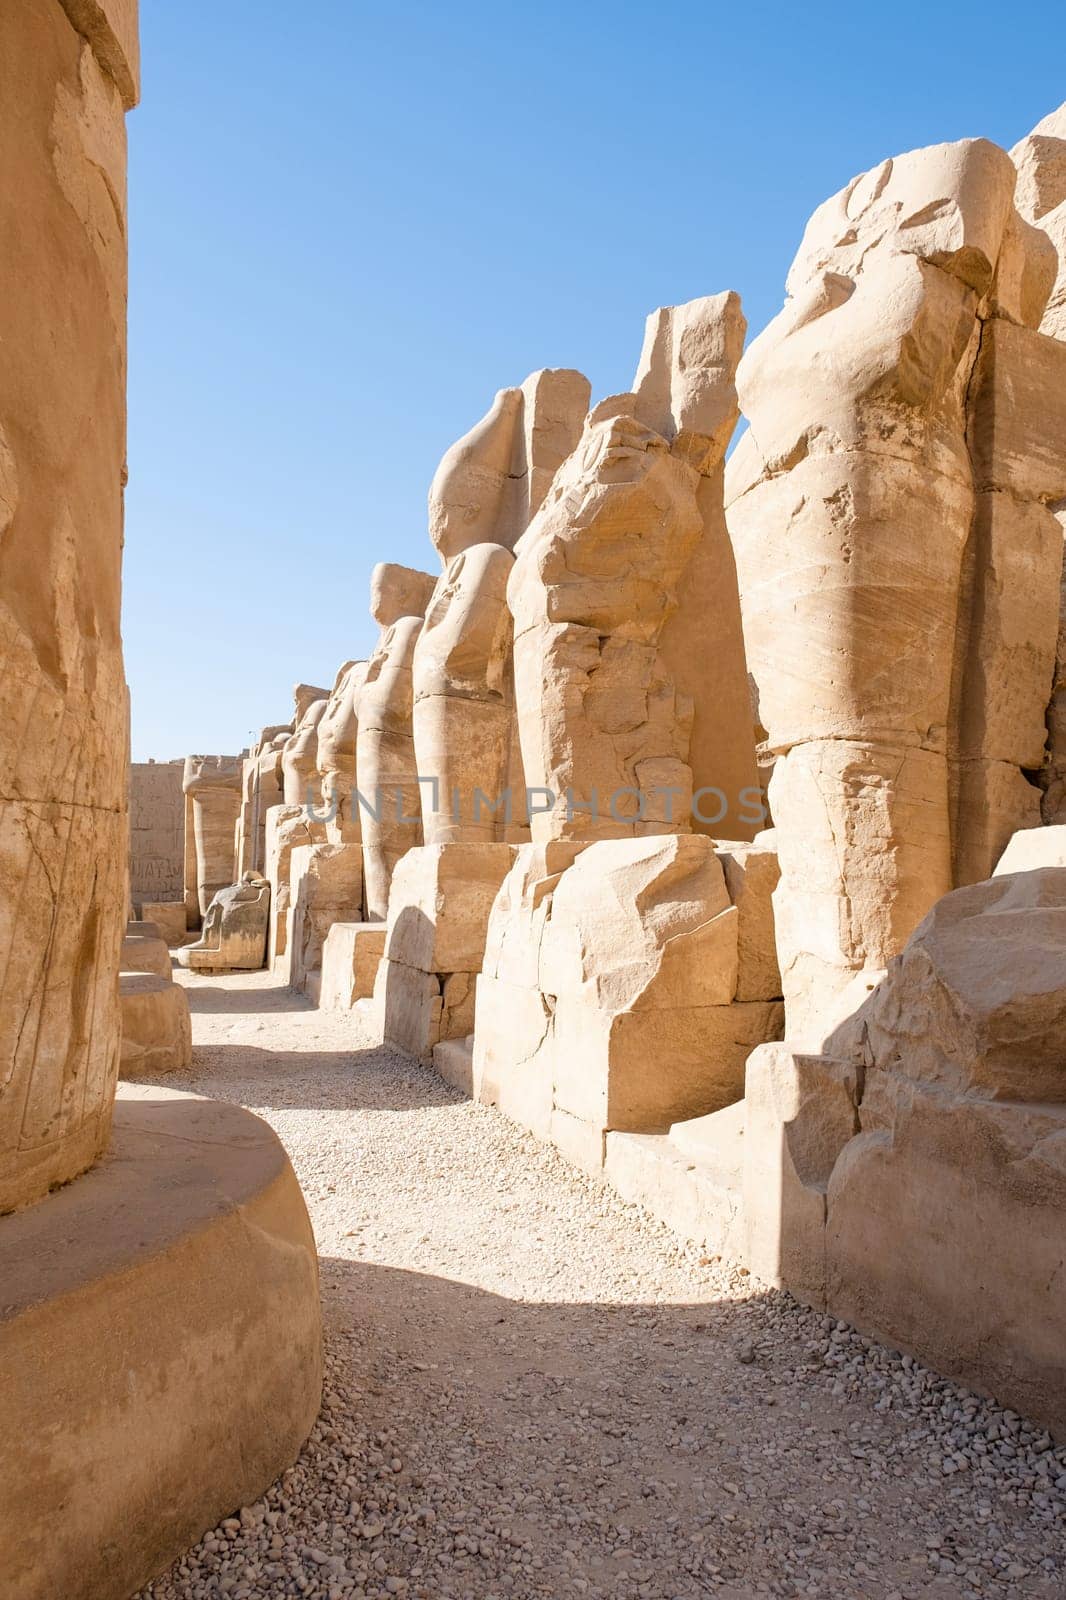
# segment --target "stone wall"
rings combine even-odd
[[[130,830],[129,870],[131,902],[138,915],[144,902],[177,902],[182,900],[184,891],[184,829],[183,760],[166,762],[132,763],[130,769],[129,804]]]

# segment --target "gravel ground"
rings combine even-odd
[[[680,1243],[650,1217],[579,1174],[495,1112],[460,1099],[429,1071],[360,1040],[354,1018],[319,1014],[258,975],[188,981],[197,1049],[194,1070],[169,1085],[247,1104],[274,1125],[292,1157],[310,1209],[321,1255],[328,1366],[323,1414],[298,1461],[257,1504],[241,1508],[142,1594],[141,1600],[395,1596],[492,1600],[514,1597],[820,1596],[827,1600],[1066,1595],[1066,1451],[1017,1417]]]

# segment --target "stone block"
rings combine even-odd
[[[121,1035],[120,1076],[127,1079],[186,1069],[192,1062],[191,1020],[186,992],[171,980],[148,972],[124,972],[120,975]]]
[[[142,915],[148,920],[154,922],[168,947],[180,945],[186,937],[186,913],[184,900],[173,902],[142,902]]]
[[[445,1082],[469,1098],[474,1098],[473,1085],[473,1034],[465,1038],[441,1040],[434,1046],[432,1060],[433,1068]]]
[[[393,872],[389,901],[387,952],[389,959],[432,973],[475,973],[481,970],[490,913],[501,884],[511,868],[515,853],[512,846],[502,843],[451,843],[423,846],[408,851]]]
[[[385,924],[336,922],[328,929],[323,943],[319,1002],[320,1008],[332,1010],[350,1010],[358,1000],[370,998],[373,994],[378,966],[384,954],[386,931]]]
[[[168,947],[161,937],[138,934],[128,934],[123,938],[120,956],[121,971],[152,973],[169,980],[172,973],[172,962]]]

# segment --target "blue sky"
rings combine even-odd
[[[238,750],[260,726],[289,716],[293,681],[331,682],[337,665],[372,648],[376,630],[367,613],[368,571],[381,558],[437,570],[425,525],[425,492],[441,452],[485,410],[495,390],[544,365],[579,366],[599,396],[629,386],[648,310],[730,287],[741,292],[752,333],[779,309],[787,269],[810,211],[857,172],[902,149],[979,133],[1009,146],[1066,96],[1066,27],[1058,4],[940,6],[905,3],[828,8],[541,0],[536,5],[352,0],[142,0],[143,104],[131,115],[130,483],[127,495],[124,625],[136,760]]]

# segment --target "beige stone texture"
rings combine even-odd
[[[120,966],[122,971],[153,973],[169,979],[172,971],[171,957],[166,942],[157,934],[133,933],[127,932],[122,941],[120,952]]]
[[[1040,331],[1066,341],[1066,108],[1065,104],[1048,115],[1010,153],[1019,175],[1014,200],[1021,215],[1045,234],[1055,250],[1054,279],[1039,325]]]
[[[292,806],[280,805],[270,809],[266,815],[265,840],[265,874],[271,886],[271,903],[267,955],[267,964],[272,970],[284,962],[284,973],[288,974],[288,945],[289,915],[292,904],[291,877],[291,856],[295,848],[326,842],[326,827],[312,816],[303,805]]]
[[[752,841],[715,840],[715,852],[722,867],[730,900],[737,909],[738,975],[735,997],[738,1001],[778,999],[783,993],[776,947],[773,902],[773,894],[780,880],[780,871],[775,833],[769,829],[758,832]]]
[[[122,667],[119,616],[125,446],[126,146],[122,96],[91,46],[57,3],[4,7],[0,19],[0,144],[5,152],[0,218],[0,333],[4,375],[0,405],[0,630],[3,794],[0,816],[0,1212],[27,1203],[83,1171],[106,1146],[119,1055],[118,954],[126,908],[128,702]]]
[[[361,843],[361,811],[355,799],[358,720],[356,710],[357,698],[365,680],[368,663],[360,660],[345,663],[339,671],[317,730],[317,764],[321,795],[321,811],[324,818],[327,841],[331,843]]]
[[[643,1206],[677,1234],[729,1260],[744,1261],[748,1249],[743,1206],[743,1174],[745,1107],[741,1100],[734,1105],[694,1121],[677,1124],[666,1134],[647,1135],[617,1132],[607,1133],[604,1177],[629,1202]]]
[[[358,916],[363,897],[363,852],[359,845],[319,843],[292,848],[290,859],[289,981],[294,988],[304,988],[309,975],[320,971],[324,941],[332,925],[337,922],[350,922]]]
[[[473,1054],[473,1034],[461,1039],[447,1039],[439,1041],[434,1047],[432,1055],[432,1064],[436,1073],[452,1087],[469,1098],[474,1098],[472,1058]]]
[[[379,963],[384,955],[386,932],[385,924],[334,922],[329,928],[323,941],[319,993],[319,1008],[333,1010],[350,1010],[358,1000],[372,998]]]
[[[647,318],[644,345],[633,386],[636,417],[669,440],[673,450],[700,473],[696,494],[704,526],[703,535],[686,567],[676,610],[665,622],[660,642],[663,659],[678,692],[692,701],[693,715],[688,757],[694,790],[718,790],[722,802],[708,796],[692,823],[694,831],[748,840],[762,824],[757,793],[759,787],[736,567],[723,507],[724,457],[738,418],[735,376],[747,329],[738,295],[728,292],[657,310]]]
[[[236,847],[235,831],[240,812],[243,781],[243,758],[226,756],[191,756],[186,759],[183,783],[188,811],[191,815],[194,856],[192,875],[200,917],[205,916],[214,895],[234,882]],[[189,884],[190,862],[186,858],[186,883]]]
[[[1029,872],[1044,868],[1066,868],[1066,825],[1058,824],[1018,831],[1011,838],[996,864],[993,876],[998,877],[1019,872]]]
[[[241,1107],[150,1088],[121,1087],[109,1158],[78,1182],[0,1224],[0,1368],[15,1380],[0,1386],[0,1432],[21,1448],[4,1452],[0,1468],[0,1565],[10,1600],[107,1600],[137,1591],[234,1509],[253,1503],[294,1459],[318,1412],[322,1373],[315,1245],[300,1190],[281,1144],[267,1126]]]
[[[169,902],[143,901],[141,908],[145,917],[155,923],[168,947],[173,947],[182,943],[187,933],[184,900]]]
[[[478,984],[472,1068],[475,1094],[548,1140],[561,1130],[571,1154],[586,1168],[607,1131],[664,1132],[673,1122],[712,1112],[742,1098],[745,1060],[755,1045],[781,1035],[784,1007],[775,999],[737,1002],[740,912],[731,900],[714,842],[698,834],[595,842],[567,860],[559,843],[521,848],[490,916],[484,975]]]
[[[382,631],[354,705],[358,725],[356,763],[359,785],[366,918],[372,922],[386,920],[389,889],[394,865],[407,850],[422,843],[421,802],[412,729],[413,697],[413,658],[426,607],[433,593],[434,581],[428,574],[386,563],[377,565],[371,577],[371,613]]]
[[[266,873],[266,819],[269,809],[284,802],[284,783],[281,764],[284,748],[293,732],[293,725],[271,725],[263,729],[257,742],[242,767],[242,801],[238,824],[237,877],[249,869]]]
[[[130,110],[137,104],[140,92],[140,56],[137,0],[59,0],[70,22],[89,44],[99,66],[115,85],[125,110]]]
[[[283,801],[286,806],[304,806],[317,803],[320,798],[317,761],[318,751],[318,726],[327,708],[328,695],[324,693],[312,702],[296,725],[295,730],[284,746],[281,761],[283,784]]]
[[[175,956],[180,966],[196,971],[257,970],[263,966],[266,957],[271,885],[264,878],[249,871],[239,883],[228,886],[215,895],[206,913],[200,940],[176,950]]]
[[[482,968],[489,917],[497,894],[514,861],[515,850],[507,844],[469,844],[426,845],[407,853],[394,873],[388,914],[386,952],[390,959],[424,971],[440,973],[477,972]]]
[[[131,763],[129,793],[130,844],[129,855],[130,899],[136,908],[145,902],[173,901],[181,899],[184,891],[184,818],[183,761],[159,762]]]
[[[120,1077],[127,1079],[186,1069],[192,1062],[191,1020],[186,992],[170,979],[141,970],[120,973],[121,1038]]]
[[[390,1046],[423,1061],[431,1061],[433,1048],[442,1038],[443,1001],[441,980],[437,974],[410,967],[388,959],[387,950],[377,969],[373,998],[374,1012],[383,1041]],[[463,1038],[468,1030],[465,1026],[459,1036]]]
[[[1033,789],[1024,772],[1040,765],[1055,645],[1055,599],[1062,548],[1046,503],[1062,490],[1060,349],[1034,327],[1049,281],[1047,244],[1013,209],[1014,168],[1008,156],[986,141],[969,140],[908,153],[860,177],[815,212],[789,277],[786,308],[746,351],[737,374],[741,405],[752,426],[730,467],[726,502],[740,573],[747,646],[767,752],[776,758],[770,803],[780,843],[777,931],[792,1042],[816,1051],[854,974],[884,966],[939,895],[958,882],[988,874],[1007,836],[1033,817]]]

